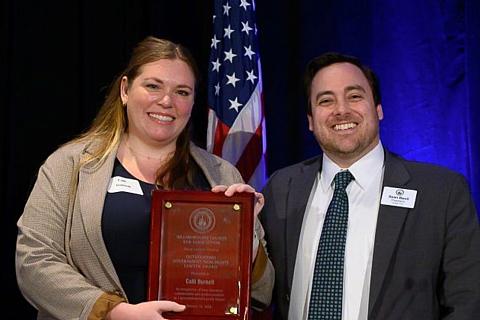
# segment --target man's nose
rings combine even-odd
[[[349,108],[350,109],[348,101],[345,99],[338,99],[336,104],[335,107],[335,111],[334,109],[335,114],[343,114],[349,112]]]

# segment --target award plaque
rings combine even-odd
[[[252,263],[253,217],[254,193],[239,193],[229,198],[222,193],[199,191],[165,191],[155,190],[152,195],[148,281],[147,296],[148,300],[170,300],[187,306],[184,312],[163,312],[164,317],[170,319],[249,319],[250,309],[250,282]]]

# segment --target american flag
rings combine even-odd
[[[266,179],[266,167],[265,163],[266,141],[260,61],[255,20],[255,7],[254,0],[215,0],[213,20],[214,30],[211,45],[208,79],[208,96],[209,110],[207,140],[207,150],[229,161],[238,168],[245,181],[259,190],[264,186]]]

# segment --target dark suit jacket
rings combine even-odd
[[[461,175],[437,166],[408,161],[386,152],[383,186],[418,190],[414,209],[380,205],[375,238],[369,302],[368,319],[394,320],[462,319],[469,320],[480,319],[480,235],[478,219],[465,179]],[[321,169],[322,157],[317,157],[275,172],[271,177],[263,192],[266,198],[265,207],[260,215],[265,229],[270,257],[276,270],[276,281],[273,301],[276,319],[287,319],[297,248],[305,209],[317,172]]]

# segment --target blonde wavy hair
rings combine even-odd
[[[121,79],[126,76],[130,84],[140,74],[144,65],[162,59],[179,59],[185,62],[191,69],[197,83],[199,78],[199,73],[193,57],[186,48],[179,44],[176,44],[170,41],[149,36],[140,42],[134,49],[128,65],[117,77],[112,83],[101,108],[88,130],[77,138],[68,143],[96,141],[96,147],[93,152],[81,160],[80,167],[87,164],[94,162],[99,165],[104,161],[120,142],[122,136],[128,127],[128,121],[125,108],[122,103],[120,92]],[[181,175],[185,175],[185,166],[188,166],[189,158],[189,122],[177,139],[176,150],[172,158],[164,167],[159,169],[157,176],[157,184],[165,185],[167,187],[171,187],[177,178],[175,172]],[[169,181],[165,181],[167,176]]]

